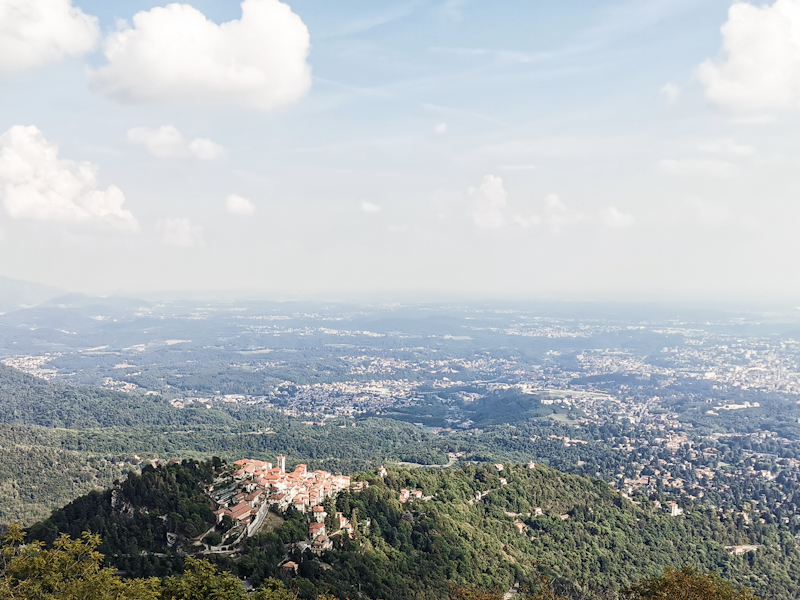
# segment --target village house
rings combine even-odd
[[[295,575],[297,572],[299,567],[298,564],[292,561],[287,561],[279,567],[280,573],[287,575]]]
[[[323,506],[318,505],[313,507],[313,514],[314,518],[317,523],[324,523],[327,516],[327,512],[325,510]]]
[[[348,534],[348,537],[353,538],[353,528],[350,522],[341,512],[336,512],[336,521],[338,524],[338,529]]]
[[[736,556],[741,556],[748,552],[753,552],[757,551],[760,547],[759,545],[738,545],[736,546],[730,546],[725,548],[733,555]]]

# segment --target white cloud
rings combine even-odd
[[[127,133],[127,141],[132,144],[145,146],[149,153],[158,158],[172,158],[182,156],[186,156],[188,151],[188,143],[178,129],[173,126],[163,126],[157,129],[153,129],[145,127],[138,127],[130,129]]]
[[[447,129],[447,124],[443,122],[438,124],[434,127],[434,132],[439,135],[446,133]]]
[[[545,196],[546,215],[546,221],[554,234],[560,234],[565,226],[569,224],[573,219],[571,213],[557,194],[552,193]]]
[[[760,7],[742,1],[730,6],[727,22],[722,27],[724,57],[718,60],[707,60],[698,67],[697,74],[704,86],[707,99],[714,105],[733,112],[748,113],[800,108],[800,0],[776,0],[774,4]]]
[[[108,63],[91,74],[92,85],[103,94],[123,100],[147,102],[182,102],[209,106],[236,105],[266,110],[297,100],[306,94],[311,84],[310,68],[306,61],[310,46],[309,33],[304,23],[287,5],[276,0],[243,0],[241,18],[217,25],[192,6],[174,3],[137,13],[133,18],[133,27],[125,27],[109,35],[103,45]]]
[[[569,208],[558,195],[553,193],[547,195],[543,200],[544,207],[540,214],[533,213],[523,214],[511,211],[508,205],[508,194],[504,188],[502,178],[487,174],[478,188],[472,187],[468,191],[472,199],[472,220],[477,227],[488,229],[498,229],[510,226],[516,226],[524,229],[546,227],[553,235],[559,235],[567,228],[583,223],[590,224],[599,224],[607,227],[622,228],[633,225],[635,221],[633,216],[625,213],[610,205],[593,214]]]
[[[469,193],[473,200],[473,208],[472,215],[474,224],[481,228],[499,228],[506,224],[506,220],[503,214],[503,210],[507,205],[507,193],[503,186],[502,178],[487,174],[478,188],[470,188]]]
[[[634,224],[635,220],[633,216],[629,214],[623,213],[613,206],[609,206],[602,209],[599,213],[599,220],[603,225],[614,228],[622,228],[630,226]]]
[[[558,235],[562,233],[566,227],[570,227],[580,223],[594,220],[593,216],[579,210],[575,210],[567,206],[557,194],[551,193],[545,197],[545,214],[543,221],[550,229],[553,234]]]
[[[552,193],[545,196],[545,204],[548,212],[552,214],[567,213],[567,208],[566,206],[557,194]]]
[[[80,55],[94,48],[99,36],[98,21],[96,17],[84,14],[80,9],[72,6],[70,0],[0,0],[0,73],[13,73],[68,57]]]
[[[228,151],[222,146],[207,138],[196,138],[190,142],[188,146],[189,151],[192,155],[201,160],[214,160],[223,157]]]
[[[225,202],[226,209],[229,213],[240,216],[245,216],[254,214],[256,209],[255,205],[251,200],[235,194],[227,195]]]
[[[99,189],[96,176],[98,167],[88,162],[79,163],[58,158],[58,146],[47,141],[40,130],[34,126],[24,126],[16,125],[0,136],[0,183],[5,208],[11,218],[47,221],[60,221],[105,226],[122,230],[136,231],[139,224],[130,212],[122,208],[124,201],[123,193],[116,186],[109,186],[106,190]]]
[[[675,84],[671,83],[667,83],[662,87],[660,91],[663,96],[668,103],[674,103],[678,98],[680,94],[681,90],[679,86]]]
[[[156,223],[156,227],[161,233],[161,239],[165,244],[180,248],[190,248],[204,245],[202,227],[193,225],[188,218],[163,218]]]
[[[381,210],[381,206],[365,201],[361,203],[361,210],[366,213],[370,213],[373,214],[378,212]]]
[[[173,126],[169,125],[154,129],[146,127],[138,127],[130,129],[127,134],[127,141],[132,144],[144,146],[151,155],[158,158],[176,158],[192,156],[201,160],[213,160],[226,155],[226,149],[207,138],[196,138],[190,142],[186,140],[179,130]]]

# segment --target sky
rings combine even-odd
[[[234,291],[266,298],[537,299],[798,301],[800,242],[800,0],[752,3],[723,0],[536,0],[298,1],[258,0],[202,0],[169,4],[143,0],[0,0],[0,275],[92,294],[143,294],[160,290]]]

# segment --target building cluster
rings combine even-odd
[[[726,550],[731,554],[735,556],[741,556],[749,552],[756,552],[762,546],[758,545],[738,545],[734,546],[726,546]]]
[[[102,388],[110,390],[129,393],[139,389],[139,386],[135,383],[117,380],[111,377],[106,377],[103,379]]]
[[[43,379],[50,380],[58,374],[58,370],[49,366],[49,362],[60,356],[59,353],[47,353],[40,356],[13,356],[0,360],[1,364],[14,368],[29,374]]]
[[[426,500],[431,498],[429,497],[424,497],[422,490],[415,490],[411,491],[407,489],[401,489],[400,491],[399,500],[401,503],[405,503],[409,501],[418,500]]]
[[[260,528],[270,508],[282,511],[292,506],[300,512],[312,514],[316,521],[324,523],[326,515],[321,505],[325,500],[350,487],[350,477],[321,470],[309,471],[305,464],[298,464],[292,472],[286,472],[285,457],[279,456],[275,467],[271,463],[252,459],[237,460],[234,464],[238,468],[232,475],[232,483],[222,487],[210,486],[209,492],[217,507],[215,514],[219,523],[227,516],[246,527],[248,536],[255,534]]]
[[[657,397],[646,399],[626,392],[628,385],[621,385],[617,393],[610,394],[573,382],[582,378],[610,375],[629,376],[645,382],[656,376],[663,387],[684,380],[712,380],[714,389],[736,388],[766,391],[800,392],[800,371],[794,361],[797,348],[790,345],[759,347],[759,340],[731,340],[725,337],[692,330],[677,329],[662,333],[681,334],[687,339],[686,346],[664,348],[662,364],[651,364],[647,359],[625,351],[611,349],[584,351],[576,356],[577,366],[568,368],[556,360],[538,365],[520,365],[512,361],[489,358],[471,361],[455,358],[414,362],[387,357],[362,355],[342,359],[350,363],[354,375],[396,375],[396,379],[355,380],[321,384],[298,385],[291,395],[278,390],[267,396],[247,400],[270,404],[293,415],[356,416],[367,413],[380,414],[423,402],[427,393],[418,391],[420,382],[402,378],[408,371],[429,373],[433,389],[471,386],[470,399],[456,397],[460,392],[449,395],[452,401],[476,400],[486,394],[516,388],[523,393],[540,394],[543,404],[563,406],[581,412],[579,423],[601,425],[611,420],[621,420],[636,424],[676,424],[664,413],[661,399]],[[760,407],[756,402],[720,406],[711,412]],[[453,428],[468,428],[473,424],[464,418],[447,420]],[[575,332],[580,338],[588,331],[585,327]],[[506,378],[507,382],[497,382],[497,378]],[[730,366],[739,361],[747,364]],[[548,352],[555,358],[559,352]]]
[[[680,507],[679,504],[673,501],[669,501],[666,505],[662,504],[660,501],[656,500],[652,502],[656,509],[668,512],[670,516],[675,517],[683,515],[683,508]]]

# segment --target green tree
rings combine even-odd
[[[159,584],[158,579],[139,579],[123,580],[114,574],[114,569],[102,567],[103,555],[96,550],[100,542],[99,536],[85,533],[77,541],[63,535],[56,540],[52,549],[45,549],[41,542],[24,543],[24,533],[19,525],[11,525],[3,540],[0,570],[0,598],[19,600],[159,600]]]
[[[745,588],[740,590],[721,578],[715,573],[709,573],[703,574],[686,566],[679,570],[668,568],[661,577],[647,578],[625,591],[630,600],[760,600]]]
[[[240,580],[226,572],[220,573],[208,560],[187,557],[184,574],[180,576],[169,577],[164,581],[160,600],[293,600],[293,596],[280,582],[268,581],[255,594],[249,594],[243,587]]]

